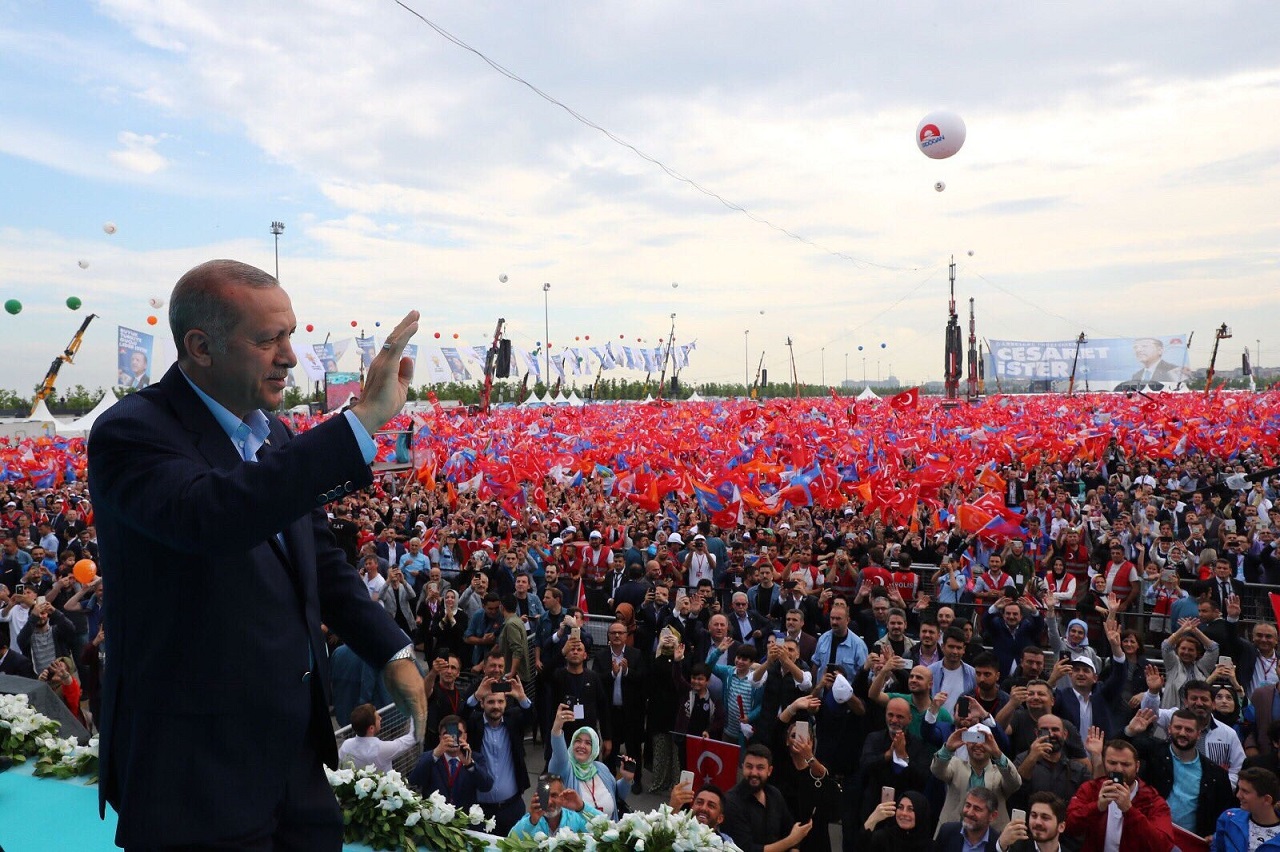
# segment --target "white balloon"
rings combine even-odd
[[[974,252],[973,250],[969,250],[967,255],[971,257],[974,256]]]
[[[150,307],[157,310],[162,308],[165,303],[165,299],[158,297],[152,297],[147,301]]]
[[[945,182],[939,181],[934,184],[934,188],[936,192],[941,192],[945,190],[946,186]]]
[[[671,286],[672,286],[673,289],[678,288],[678,282],[673,282]]]
[[[504,274],[500,274],[498,279],[500,283],[508,283],[508,278],[507,274],[503,273]]]
[[[939,110],[926,115],[920,122],[916,131],[916,141],[921,152],[932,159],[945,159],[957,153],[964,143],[966,136],[966,127],[964,121],[957,115],[949,111]]]
[[[78,263],[79,268],[86,269],[90,266],[89,261],[85,260],[79,260]]]
[[[117,230],[117,226],[112,222],[108,221],[102,226],[105,233],[109,235],[115,234]]]

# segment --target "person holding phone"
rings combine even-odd
[[[1105,775],[1087,782],[1080,787],[1069,803],[1065,834],[1080,840],[1082,849],[1161,850],[1173,849],[1175,845],[1170,809],[1166,801],[1149,785],[1139,779],[1139,752],[1133,744],[1124,740],[1113,740],[1105,744],[1103,756]]]
[[[634,766],[623,765],[616,779],[605,764],[598,759],[601,753],[601,738],[593,728],[583,725],[575,729],[567,746],[563,734],[566,725],[575,722],[574,709],[567,704],[560,704],[551,730],[552,756],[548,770],[566,780],[567,787],[576,793],[596,811],[614,819],[618,819],[618,806],[630,792],[635,775]]]
[[[578,833],[586,832],[589,820],[600,813],[585,803],[575,791],[566,788],[564,781],[560,776],[549,773],[539,777],[538,787],[529,804],[527,813],[511,829],[507,836],[514,838],[531,838],[540,832],[548,838],[563,828]]]
[[[944,823],[960,819],[963,804],[976,776],[980,779],[979,785],[995,794],[998,801],[994,823],[997,829],[1002,828],[1006,820],[1006,804],[1008,797],[1021,787],[1022,779],[1014,765],[1002,752],[990,728],[981,723],[968,726],[962,724],[954,731],[934,757],[930,768],[933,775],[947,785],[946,797],[939,819]],[[964,755],[957,754],[963,746]]]
[[[450,715],[440,719],[438,744],[433,750],[423,753],[407,778],[408,782],[424,796],[438,791],[451,805],[466,809],[479,802],[478,793],[492,789],[494,779],[488,767],[477,764],[468,741],[467,731],[460,716]]]
[[[908,791],[895,801],[891,799],[880,804],[865,821],[864,829],[870,833],[869,852],[930,852],[933,848],[933,828],[932,809],[924,795],[915,791]]]

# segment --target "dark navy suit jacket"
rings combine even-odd
[[[1095,684],[1092,691],[1091,705],[1093,721],[1093,725],[1100,728],[1107,739],[1117,736],[1123,732],[1112,717],[1111,705],[1118,699],[1124,685],[1124,666],[1116,664],[1112,659],[1110,668],[1106,676]],[[1054,689],[1055,695],[1054,715],[1080,728],[1079,700],[1074,694],[1074,689],[1070,685]],[[1080,730],[1081,737],[1087,737],[1088,730]]]
[[[329,673],[321,620],[333,629],[369,664],[380,667],[409,641],[374,601],[330,533],[323,505],[372,482],[350,424],[338,416],[296,437],[270,417],[270,437],[255,463],[246,462],[175,364],[159,383],[123,399],[95,423],[89,439],[89,473],[102,558],[114,568],[104,575],[107,666],[104,673],[100,751],[100,808],[109,801],[119,814],[116,842],[124,846],[182,845],[241,835],[266,823],[281,798],[285,775],[306,739],[333,766],[337,752],[327,712]]]

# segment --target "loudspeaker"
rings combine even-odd
[[[760,372],[761,377],[760,382],[762,386],[768,386],[768,379],[767,368],[762,368]]]
[[[511,373],[511,343],[509,339],[499,339],[497,363],[495,374],[497,378],[505,379],[510,377]]]

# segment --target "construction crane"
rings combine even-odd
[[[63,353],[54,359],[41,385],[35,394],[30,416],[34,416],[37,409],[42,401],[46,399],[53,393],[56,380],[60,369],[63,363],[73,363],[75,355],[80,347],[84,334],[92,320],[96,318],[97,314],[90,314],[85,319],[78,330],[74,335]]]

